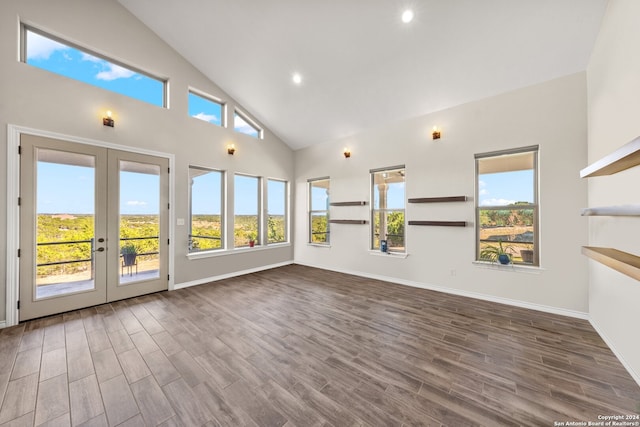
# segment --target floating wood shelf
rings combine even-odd
[[[581,215],[584,216],[640,216],[640,205],[621,205],[619,206],[606,206],[602,207],[586,208],[582,209]]]
[[[583,254],[611,268],[637,280],[640,280],[640,257],[621,251],[611,248],[583,246],[582,251]]]
[[[362,206],[367,205],[367,202],[365,201],[355,201],[351,202],[331,202],[330,205],[333,206]]]
[[[360,225],[362,224],[366,224],[369,222],[366,220],[350,220],[338,219],[334,219],[329,221],[330,223],[341,224],[356,224]]]
[[[460,227],[466,227],[466,221],[422,221],[418,220],[416,221],[409,221],[407,225],[430,226],[439,226]]]
[[[640,137],[638,137],[616,150],[612,153],[581,170],[580,174],[581,178],[609,175],[622,171],[635,166],[640,165]]]
[[[467,201],[467,196],[448,196],[446,197],[440,197],[418,198],[412,198],[408,199],[408,203],[431,203],[454,202],[460,202]]]

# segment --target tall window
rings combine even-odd
[[[273,179],[268,179],[267,184],[267,244],[278,243],[287,242],[287,182]]]
[[[260,244],[260,220],[261,222],[260,178],[251,176],[241,175],[235,175],[234,190],[234,247],[241,247],[251,246]]]
[[[386,240],[388,251],[393,252],[405,252],[405,170],[404,165],[390,168],[371,170],[372,205],[372,238],[371,245],[372,249],[380,249],[381,240]]]
[[[253,121],[249,119],[247,115],[235,109],[234,114],[234,131],[245,134],[253,137],[258,139],[262,139],[263,135],[263,130]]]
[[[537,186],[538,178],[538,146],[476,155],[476,173],[477,177],[476,214],[477,234],[476,259],[482,261],[496,261],[501,250],[510,256],[511,262],[519,264],[539,265],[538,225],[539,221],[538,196]]]
[[[23,25],[22,30],[22,51],[21,60],[26,63],[57,74],[140,100],[161,107],[166,106],[165,93],[165,81],[142,72],[112,60],[108,60],[96,54],[35,30]]]
[[[220,126],[224,126],[224,122],[225,104],[221,101],[209,96],[204,96],[197,93],[192,90],[190,90],[188,94],[188,112],[189,116],[214,124]]]
[[[220,249],[224,248],[224,172],[193,166],[189,166],[190,194],[189,252],[194,252]]]
[[[328,178],[313,179],[308,181],[309,189],[309,242],[317,244],[329,244],[330,240],[329,217],[329,207],[330,179]]]

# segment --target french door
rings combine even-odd
[[[19,321],[26,320],[168,289],[168,159],[37,136],[22,134],[21,139],[20,190],[20,300]]]

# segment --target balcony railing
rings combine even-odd
[[[36,267],[58,266],[86,262],[90,262],[91,278],[92,280],[94,277],[94,268],[95,238],[85,240],[64,241],[48,242],[39,242],[35,245],[38,247],[44,246],[65,245],[76,245],[89,244],[91,257],[90,258],[56,261],[40,263],[36,263]],[[120,238],[120,242],[128,241],[149,240],[159,239],[159,236],[145,236],[141,237]],[[143,252],[137,253],[137,256],[157,255],[160,251],[152,251],[148,252]]]

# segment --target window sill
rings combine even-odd
[[[309,243],[307,243],[307,246],[322,248],[331,248],[331,245],[329,244],[310,243]]]
[[[541,274],[545,269],[538,266],[532,266],[513,264],[502,265],[502,264],[494,262],[478,261],[473,261],[472,264],[478,268],[482,268],[494,270],[507,271],[523,273],[534,274]]]
[[[290,243],[278,243],[264,246],[247,247],[243,247],[231,249],[210,251],[206,251],[194,253],[187,254],[187,259],[192,260],[232,255],[242,253],[246,253],[251,252],[268,250],[292,246]]]
[[[406,259],[409,255],[408,253],[392,252],[382,252],[378,250],[369,250],[369,254],[373,256],[380,256],[389,258]]]

